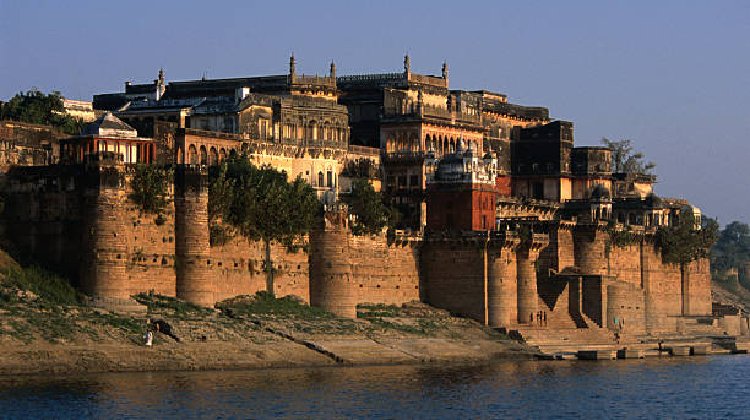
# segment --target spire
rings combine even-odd
[[[289,65],[289,74],[292,79],[294,79],[296,73],[295,68],[296,61],[295,60],[295,59],[293,52],[290,56]]]
[[[407,74],[411,73],[410,64],[410,58],[408,54],[407,53],[404,57],[404,72]]]
[[[335,61],[331,61],[330,66],[330,77],[334,79],[336,78],[336,66],[334,62]]]
[[[154,80],[154,83],[156,87],[155,99],[160,100],[162,96],[165,92],[165,81],[164,72],[163,68],[160,68],[158,75],[156,80]]]
[[[447,62],[445,60],[442,65],[442,78],[447,80],[449,75],[449,71]]]

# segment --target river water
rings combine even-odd
[[[56,377],[0,377],[0,418],[26,417],[41,418],[113,418],[117,417],[244,418],[290,417],[301,418],[544,418],[584,417],[589,418],[637,417],[700,418],[750,418],[750,356],[716,356],[596,362],[572,361],[545,362],[537,361],[505,361],[483,366],[444,367],[404,366],[286,369],[255,371],[110,374]]]

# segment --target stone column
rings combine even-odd
[[[577,226],[574,232],[574,241],[575,263],[577,268],[579,268],[582,274],[591,275],[607,275],[607,261],[606,250],[607,234],[599,224],[592,225],[583,225]]]
[[[128,220],[124,217],[122,205],[126,200],[122,162],[115,159],[96,161],[85,170],[84,215],[84,234],[83,243],[86,250],[82,267],[83,290],[96,298],[120,300],[131,298],[126,267],[127,245],[125,234],[125,224]]]
[[[519,324],[527,324],[535,322],[538,309],[538,298],[536,265],[539,255],[539,248],[529,245],[523,245],[518,249],[517,256],[517,315]]]
[[[310,252],[309,256],[310,270],[310,297],[311,305],[319,307],[341,317],[356,318],[357,290],[357,285],[352,277],[349,253],[347,218],[347,211],[345,206],[340,206],[335,209],[326,213],[324,225],[312,231],[310,235]]]
[[[180,165],[175,168],[175,245],[176,267],[176,291],[177,297],[195,304],[209,307],[215,304],[215,289],[212,279],[210,255],[210,234],[208,222],[208,192],[207,177],[205,173],[199,166]]]
[[[516,323],[518,317],[517,313],[518,292],[517,265],[515,249],[518,243],[517,237],[492,240],[488,243],[487,288],[488,324],[493,327],[507,327]]]
[[[549,236],[546,234],[536,234],[532,231],[527,238],[522,238],[516,252],[517,266],[517,319],[520,324],[533,324],[536,320],[536,315],[539,309],[539,298],[537,280],[537,263],[541,250],[549,245]]]

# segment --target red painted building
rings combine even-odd
[[[428,180],[427,191],[427,218],[426,229],[433,231],[452,230],[468,231],[495,230],[496,201],[498,194],[494,166],[497,162],[489,156],[479,159],[474,153],[473,148],[466,150],[460,150],[443,158],[438,162],[433,178]]]

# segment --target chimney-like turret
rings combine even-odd
[[[296,64],[295,58],[293,52],[290,57],[289,64],[289,74],[291,81],[294,81],[296,74],[295,66]]]
[[[336,77],[336,66],[334,62],[332,61],[330,65],[330,77],[333,79],[337,78]]]
[[[410,75],[411,71],[410,66],[410,58],[408,54],[407,53],[404,57],[404,72],[407,76]]]

